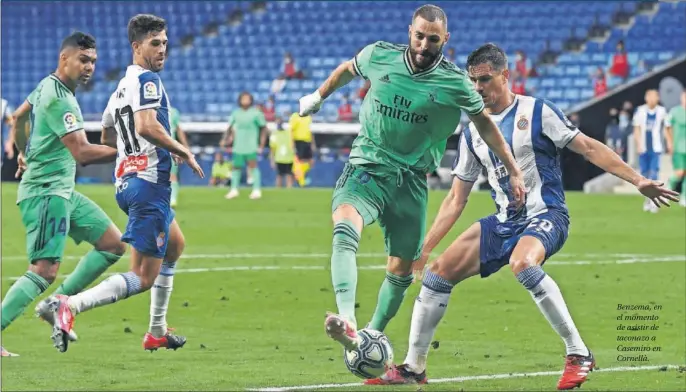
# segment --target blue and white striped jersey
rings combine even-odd
[[[133,176],[158,184],[169,185],[172,162],[171,154],[167,150],[157,147],[139,135],[135,127],[134,113],[141,110],[150,109],[155,109],[157,119],[167,132],[171,134],[169,116],[170,101],[160,78],[156,73],[136,65],[132,65],[127,68],[126,74],[119,83],[117,89],[111,96],[103,115],[102,123],[103,127],[114,127],[118,133],[117,146],[118,152],[115,175],[116,179],[116,186],[120,185],[123,179]]]
[[[513,199],[507,171],[502,163],[488,147],[471,122],[459,136],[459,146],[452,173],[462,180],[472,182],[476,181],[482,169],[486,168],[489,183],[493,190],[492,195],[497,207],[497,217],[501,222],[531,219],[535,216],[550,210],[557,210],[567,213],[564,195],[559,151],[563,148],[580,132],[566,117],[560,110],[549,101],[528,96],[517,95],[511,105],[500,113],[490,115],[501,131],[523,173],[527,191],[525,207],[518,212],[507,207]]]

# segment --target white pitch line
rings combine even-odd
[[[261,266],[257,265],[255,266],[233,266],[221,267],[177,268],[174,273],[194,273],[215,272],[238,271],[276,271],[299,270],[326,270],[326,267],[322,265],[305,265],[285,266],[273,265]],[[686,262],[686,258],[682,256],[668,256],[664,257],[642,258],[625,259],[610,261],[605,260],[599,261],[590,261],[586,260],[570,261],[551,261],[550,264],[546,263],[546,266],[572,266],[602,264],[606,265],[611,264],[657,263],[674,262]],[[358,270],[382,270],[386,269],[386,265],[363,265],[358,267]],[[17,280],[21,277],[6,277],[2,280]],[[109,276],[121,273],[122,272],[112,272],[101,275],[104,276]],[[65,278],[69,275],[59,275],[58,278]]]
[[[524,373],[513,373],[486,375],[468,376],[448,378],[429,379],[429,384],[472,381],[481,380],[491,380],[547,376],[560,375],[562,371],[544,371],[546,372]],[[342,388],[346,388],[363,386],[363,383],[343,383],[341,384],[331,384],[305,385],[286,387],[247,388],[246,391],[259,392],[278,392],[302,390]],[[635,371],[656,370],[662,368],[673,369],[677,369],[679,365],[655,365],[651,366],[622,367],[606,368],[596,370],[593,372],[622,372]]]
[[[332,255],[329,253],[226,253],[222,254],[183,254],[180,259],[244,259],[267,258],[296,259],[329,258]],[[607,254],[595,253],[584,253],[580,254],[566,253],[561,253],[554,256],[556,258],[626,258],[665,257],[676,256],[674,255],[629,254],[623,253],[611,253]],[[4,261],[26,261],[26,255],[10,255],[6,256],[0,256],[0,259]],[[388,256],[384,253],[358,253],[357,258],[384,258]],[[69,260],[78,260],[83,256],[65,256],[64,259]],[[440,253],[432,253],[432,256],[438,256]]]

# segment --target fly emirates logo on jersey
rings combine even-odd
[[[125,175],[136,172],[144,171],[148,166],[148,156],[127,156],[120,164],[116,174],[116,177],[120,178]]]
[[[374,99],[374,103],[375,111],[383,116],[388,117],[412,124],[425,124],[428,120],[428,115],[409,111],[412,101],[400,95],[396,94],[393,99],[393,105],[387,105],[376,99]]]

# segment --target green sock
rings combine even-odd
[[[27,271],[21,278],[14,283],[6,294],[2,302],[1,313],[1,329],[4,330],[19,316],[23,313],[26,307],[37,297],[47,289],[50,284],[42,277],[31,271]]]
[[[252,171],[253,185],[253,190],[260,190],[261,184],[261,173],[259,169],[260,168],[255,167]]]
[[[118,261],[121,256],[107,252],[94,250],[90,251],[80,260],[75,269],[64,281],[55,292],[55,294],[74,295],[80,293],[94,281],[112,265]]]
[[[171,197],[170,199],[171,203],[175,204],[177,201],[179,189],[179,186],[178,181],[176,181],[171,183]]]
[[[375,330],[383,331],[389,322],[397,313],[403,301],[406,292],[413,280],[413,275],[401,277],[387,271],[386,277],[380,288],[377,305],[371,321],[368,327]]]
[[[241,174],[242,174],[240,169],[236,169],[238,170],[232,170],[231,187],[232,190],[236,190],[239,188],[241,179]]]
[[[357,280],[356,254],[360,239],[360,235],[351,221],[343,220],[336,223],[333,230],[333,250],[331,258],[331,272],[338,310],[339,314],[356,324],[355,311],[355,300]]]
[[[682,177],[679,181],[682,181],[681,188],[681,198],[682,200],[686,200],[686,177]]]

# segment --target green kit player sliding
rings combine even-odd
[[[185,133],[180,126],[180,113],[176,108],[172,107],[170,110],[170,122],[171,138],[178,141],[187,149],[189,149],[189,145]],[[170,175],[171,189],[170,205],[172,208],[177,207],[178,201],[179,186],[178,175],[178,165],[175,160],[172,160],[172,166]]]
[[[85,241],[94,246],[80,261],[74,270],[56,290],[58,294],[73,295],[83,290],[124,254],[126,247],[120,240],[122,234],[100,207],[86,197],[74,190],[76,163],[83,165],[115,161],[117,150],[110,147],[89,144],[83,126],[83,118],[75,96],[76,87],[89,81],[93,75],[97,55],[95,40],[92,36],[77,31],[62,41],[57,70],[42,80],[16,112],[16,143],[20,151],[18,176],[23,174],[18,190],[17,202],[27,234],[26,243],[29,266],[28,271],[12,285],[2,301],[2,331],[18,317],[33,300],[46,290],[55,279],[63,256],[68,235],[78,244]],[[28,141],[23,130],[30,114],[31,121]],[[76,335],[69,330],[69,340],[76,340]],[[47,304],[43,301],[38,304],[36,311]],[[3,356],[11,355],[3,349]],[[54,320],[44,320],[51,324]]]
[[[686,208],[686,181],[684,181],[686,174],[686,91],[681,92],[681,105],[673,107],[669,113],[668,129],[666,134],[669,145],[673,155],[672,160],[674,173],[670,180],[670,185],[674,190],[677,184],[681,181],[681,196],[680,205]]]
[[[253,189],[250,195],[250,199],[261,199],[261,174],[257,164],[257,157],[262,154],[267,138],[267,124],[263,112],[253,105],[254,101],[252,96],[246,92],[242,92],[239,97],[239,108],[233,111],[229,119],[229,127],[220,145],[222,147],[232,145],[233,163],[231,190],[225,195],[225,199],[232,199],[239,196],[239,188],[242,168],[246,166],[251,172],[253,183]]]
[[[509,174],[510,195],[514,195],[509,208],[519,208],[523,204],[525,191],[522,174],[497,127],[484,111],[483,99],[475,90],[466,73],[444,58],[441,52],[449,37],[446,15],[441,8],[426,4],[415,11],[409,31],[410,46],[378,42],[366,47],[351,60],[340,65],[316,92],[300,99],[300,115],[305,116],[318,111],[323,100],[358,75],[370,81],[371,86],[360,111],[361,132],[353,143],[349,161],[335,187],[332,204],[334,226],[331,271],[339,314],[328,314],[325,323],[326,333],[350,351],[358,347],[355,301],[357,280],[356,255],[363,228],[378,220],[384,234],[388,257],[386,277],[380,289],[377,306],[368,328],[383,331],[398,311],[406,291],[413,280],[412,265],[421,255],[426,220],[427,192],[426,174],[435,169],[443,156],[447,140],[455,131],[459,123],[462,110],[466,111],[485,142],[495,154],[492,159],[500,159]]]

